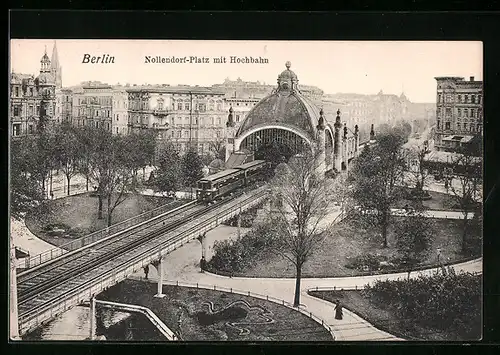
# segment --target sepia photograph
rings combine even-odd
[[[10,223],[9,338],[15,342],[79,341],[110,342],[306,342],[479,341],[483,333],[483,43],[478,41],[351,41],[56,39],[11,39],[9,43],[9,219]]]

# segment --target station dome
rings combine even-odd
[[[316,135],[316,128],[320,114],[320,109],[307,98],[301,94],[298,88],[298,78],[296,74],[290,70],[291,62],[286,62],[286,69],[278,77],[278,87],[269,95],[263,99],[252,108],[238,130],[235,136],[240,136],[255,127],[268,125],[273,123],[284,126],[290,126],[300,130],[309,138],[314,139]]]

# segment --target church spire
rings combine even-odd
[[[54,42],[51,59],[51,67],[54,69],[58,69],[60,65],[59,64],[58,54],[57,50],[56,41],[54,41]]]
[[[60,65],[59,61],[57,48],[56,41],[54,41],[53,49],[52,52],[50,69],[51,73],[54,78],[56,85],[57,89],[62,87],[62,68]]]

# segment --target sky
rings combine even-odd
[[[15,39],[10,42],[11,72],[39,75],[40,61],[46,47],[50,59],[55,41],[62,70],[63,87],[77,85],[83,81],[99,81],[111,84],[180,84],[206,86],[222,83],[226,78],[233,80],[240,78],[245,81],[257,81],[275,85],[278,75],[284,70],[286,61],[291,61],[291,69],[297,74],[300,84],[317,86],[327,94],[342,93],[377,94],[381,89],[384,93],[401,95],[402,90],[412,102],[436,102],[436,76],[460,76],[468,80],[471,75],[477,80],[482,80],[483,47],[482,42],[474,41],[271,41],[222,41],[118,40],[35,40]],[[179,58],[195,56],[208,58],[209,63],[145,63],[145,56],[169,58],[173,56]],[[231,56],[242,57],[267,58],[268,64],[229,64]],[[82,63],[85,54],[102,57],[106,54],[115,58],[113,63]],[[227,64],[214,63],[213,58],[226,57]]]

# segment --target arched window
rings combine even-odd
[[[157,106],[158,110],[163,110],[164,99],[163,98],[159,98],[158,100],[158,104]]]
[[[468,95],[465,95],[464,98],[464,103],[468,103]]]

